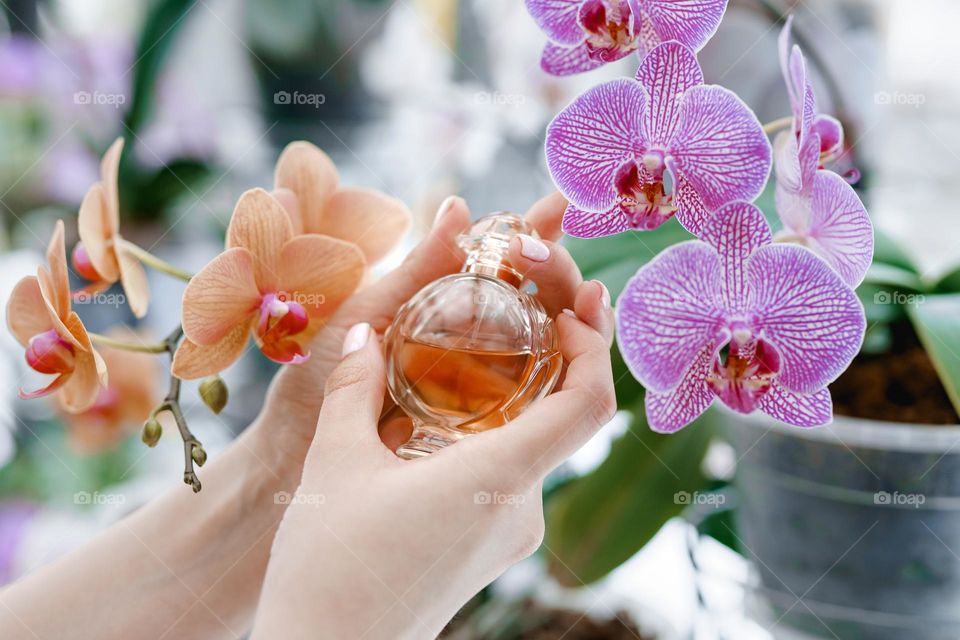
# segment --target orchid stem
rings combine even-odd
[[[765,134],[769,136],[793,125],[793,116],[787,116],[775,120],[763,125],[763,130]]]
[[[190,485],[195,494],[201,490],[202,486],[194,469],[195,451],[202,451],[202,444],[190,430],[180,404],[181,380],[175,376],[171,374],[169,380],[169,390],[163,401],[152,413],[152,418],[165,411],[170,413],[174,419],[183,442],[184,454],[184,472],[183,477],[184,483]],[[178,326],[163,342],[164,350],[170,354],[171,360],[183,335],[182,326]],[[197,463],[202,466],[203,458]],[[203,457],[207,457],[204,452]]]
[[[122,238],[119,242],[123,248],[145,265],[170,276],[188,282],[192,279],[192,274],[178,268],[157,257],[144,249],[135,244]]]
[[[169,352],[167,343],[154,344],[150,344],[139,342],[133,342],[115,339],[99,334],[93,333],[89,333],[89,337],[93,343],[104,346],[129,351],[144,353],[152,353],[156,354]]]

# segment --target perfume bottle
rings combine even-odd
[[[404,459],[425,456],[463,437],[500,426],[519,415],[531,402],[549,393],[558,379],[562,363],[554,321],[548,317],[540,303],[523,288],[522,275],[509,263],[508,248],[513,235],[536,233],[521,217],[503,211],[478,220],[457,240],[467,257],[460,272],[440,278],[421,290],[401,308],[385,335],[388,387],[393,399],[413,421],[413,435],[396,453]]]

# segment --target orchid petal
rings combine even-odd
[[[826,425],[833,421],[833,408],[831,395],[828,389],[824,388],[810,394],[795,393],[787,389],[775,379],[769,388],[759,401],[758,408],[766,414],[784,423],[798,427],[814,427]]]
[[[6,310],[6,315],[8,326],[12,334],[23,347],[27,347],[31,338],[52,329],[47,307],[44,301],[37,278],[33,276],[26,276],[16,284],[9,297]]]
[[[326,236],[308,234],[295,237],[282,247],[280,279],[285,291],[290,299],[302,305],[312,319],[328,316],[357,289],[363,277],[365,266],[363,254],[355,244]]]
[[[807,233],[812,242],[810,247],[830,264],[850,287],[855,288],[861,283],[872,261],[873,251],[873,227],[864,206],[853,188],[840,175],[821,169],[815,176],[812,189],[810,225]]]
[[[250,327],[250,323],[241,323],[236,326],[227,334],[215,343],[207,345],[199,345],[187,339],[183,340],[175,353],[171,369],[171,373],[178,378],[185,380],[198,379],[218,373],[229,367],[243,354],[248,341]]]
[[[704,346],[675,389],[663,392],[647,391],[645,396],[646,416],[651,430],[660,433],[674,433],[689,424],[703,413],[711,404],[715,397],[705,382],[711,371],[714,358],[715,345],[711,343]]]
[[[694,53],[691,49],[678,42],[671,41],[662,44],[653,49],[643,60],[636,75],[636,79],[643,84],[649,95],[650,102],[646,117],[646,126],[652,144],[665,146],[672,137],[678,122],[683,93],[687,90],[703,83],[703,75]]]
[[[714,250],[701,242],[691,241],[672,246],[642,267],[626,286],[617,303],[617,331],[620,350],[634,377],[649,390],[661,392],[675,388],[703,348],[714,340],[722,314],[717,293],[721,277],[719,261]]]
[[[78,228],[80,239],[83,243],[90,261],[96,271],[104,281],[114,283],[119,277],[119,267],[111,241],[115,234],[114,225],[110,218],[105,192],[102,183],[95,183],[86,193],[79,209]]]
[[[70,378],[72,374],[67,373],[59,375],[44,387],[31,391],[26,391],[21,388],[18,392],[18,397],[23,400],[30,400],[35,399],[49,395],[60,389]]]
[[[76,312],[71,312],[65,322],[69,332],[80,340],[84,349],[77,351],[75,355],[75,368],[61,388],[59,398],[64,409],[71,413],[79,413],[89,408],[96,400],[101,388],[106,386],[107,380],[107,371],[102,359],[93,347],[85,328]]]
[[[562,220],[562,229],[565,234],[580,238],[594,238],[614,235],[625,231],[629,229],[626,216],[624,216],[618,203],[605,212],[589,212],[578,208],[570,203],[564,213]]]
[[[643,122],[643,114],[647,106],[647,95],[641,84],[631,79],[621,79],[605,83],[588,90],[558,114],[547,128],[546,157],[551,174],[559,189],[570,202],[581,208],[593,211],[606,211],[618,200],[614,180],[617,170],[625,163],[642,154],[646,146]]]
[[[64,225],[62,220],[57,220],[46,254],[49,267],[50,283],[49,289],[43,292],[48,301],[53,307],[59,317],[63,318],[69,313],[71,296],[64,237]],[[41,280],[41,288],[43,291],[43,280]]]
[[[772,242],[772,235],[770,227],[760,210],[754,205],[744,202],[733,202],[718,209],[702,229],[701,239],[715,249],[720,256],[721,270],[721,290],[728,311],[740,311],[745,303],[745,295],[746,291],[744,266],[748,257],[757,249]]]
[[[121,247],[118,251],[120,270],[120,279],[130,308],[135,317],[142,318],[146,315],[149,303],[149,286],[146,272],[139,260],[126,250]]]
[[[254,279],[254,265],[251,253],[246,248],[238,247],[229,249],[215,258],[190,280],[183,294],[182,307],[182,322],[185,335],[192,341],[200,345],[211,345],[218,342],[242,323],[259,307],[260,295]]]
[[[303,141],[296,141],[286,145],[277,162],[275,172],[275,189],[289,189],[298,197],[303,233],[315,233],[319,227],[327,201],[337,189],[339,178],[335,165],[327,155],[313,144]]]
[[[779,380],[789,390],[800,393],[814,393],[835,379],[849,364],[860,348],[865,330],[864,310],[856,295],[827,264],[808,249],[794,245],[777,244],[759,247],[747,262],[746,279],[752,297],[754,326],[761,336],[775,347],[781,356],[782,364]]]
[[[675,40],[697,51],[711,38],[718,28],[726,8],[727,0],[640,0],[639,4],[647,16],[654,30],[661,41]]]
[[[279,188],[270,192],[271,196],[279,202],[290,218],[294,235],[300,235],[304,233],[302,217],[298,196],[292,190],[283,188]]]
[[[693,185],[709,211],[734,200],[752,200],[761,192],[765,184],[771,161],[770,145],[756,116],[735,94],[721,87],[713,86],[697,86],[687,91],[682,105],[680,119],[670,149],[678,172]]]
[[[390,252],[409,230],[412,223],[412,214],[403,202],[371,189],[355,188],[343,188],[335,192],[328,202],[321,223],[314,233],[326,235],[356,244],[364,253],[368,263],[373,264]]]
[[[569,45],[577,44],[583,40],[584,36],[583,30],[577,19],[579,10],[584,0],[525,0],[526,8],[537,24],[546,34],[553,41],[560,44]]]
[[[241,247],[249,251],[254,261],[254,272],[257,285],[263,293],[275,290],[278,286],[280,269],[279,256],[282,246],[293,237],[293,229],[289,216],[281,205],[263,189],[255,188],[242,194],[234,210],[227,232],[227,248]]]
[[[774,138],[773,149],[773,154],[776,182],[778,187],[791,192],[800,192],[803,183],[802,179],[799,152],[796,135],[791,131],[782,131]]]
[[[125,140],[120,136],[112,144],[102,158],[100,167],[101,171],[101,182],[104,192],[106,228],[112,236],[119,231],[119,206],[118,181],[120,160]]]
[[[543,71],[556,76],[567,76],[599,68],[605,64],[603,60],[591,57],[585,43],[573,46],[560,46],[548,41],[541,56],[540,65]]]
[[[71,333],[64,323],[66,317],[70,312],[69,310],[62,316],[57,312],[50,300],[54,297],[54,292],[55,287],[52,281],[52,277],[49,272],[43,265],[38,268],[37,276],[42,298],[47,310],[47,316],[54,330],[63,338],[71,343],[75,347],[82,349],[83,347]]]
[[[674,204],[677,208],[675,215],[676,219],[684,228],[695,236],[699,236],[702,228],[711,215],[704,204],[703,200],[691,183],[676,170],[672,159],[667,158],[667,164],[674,181]]]

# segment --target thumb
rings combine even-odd
[[[385,389],[385,362],[376,334],[368,323],[361,323],[353,326],[346,334],[342,349],[342,360],[327,378],[314,444],[322,440],[324,446],[329,446],[332,439],[338,446],[350,447],[363,441],[369,441],[380,445],[376,427],[382,407]]]

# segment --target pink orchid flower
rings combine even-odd
[[[56,393],[63,409],[72,413],[82,412],[94,404],[101,389],[107,385],[107,370],[104,361],[93,347],[87,331],[76,312],[72,311],[64,239],[64,224],[58,220],[47,251],[48,268],[40,266],[36,277],[29,276],[20,280],[12,291],[7,308],[7,319],[11,333],[26,350],[26,360],[29,366],[37,372],[56,376],[46,387],[30,392],[20,391],[20,398],[31,399]]]
[[[310,356],[305,344],[319,326],[359,285],[365,269],[364,257],[357,245],[327,236],[315,234],[296,235],[289,216],[279,202],[263,189],[253,189],[243,194],[238,202],[228,227],[226,249],[191,279],[184,293],[182,304],[182,324],[185,337],[174,357],[172,373],[181,379],[196,379],[221,371],[240,357],[252,333],[263,355],[281,364],[299,364]]]
[[[733,200],[753,200],[763,189],[771,163],[770,145],[756,116],[737,96],[725,88],[702,84],[702,73],[693,50],[676,41],[658,45],[642,62],[635,79],[616,79],[588,90],[558,114],[548,127],[546,143],[547,164],[553,179],[570,204],[563,218],[563,230],[570,235],[587,238],[611,235],[629,230],[647,230],[655,228],[674,215],[688,231],[697,235],[711,212]]]
[[[859,350],[865,331],[865,315],[857,296],[826,263],[809,250],[793,244],[772,244],[771,229],[759,209],[749,203],[733,202],[718,210],[703,229],[702,239],[674,245],[639,270],[626,287],[617,304],[618,345],[632,373],[646,388],[646,415],[653,431],[674,433],[701,415],[717,399],[736,412],[750,413],[757,409],[787,424],[804,427],[823,425],[832,420],[832,400],[827,387],[849,364]]]
[[[550,40],[546,46],[541,59],[541,66],[546,72],[560,76],[591,70],[635,52],[641,59],[662,42],[677,41],[697,51],[709,40],[719,26],[728,0],[525,0],[528,11]]]
[[[92,283],[77,294],[88,294],[104,290],[119,280],[122,284],[132,312],[138,319],[146,315],[149,301],[149,289],[146,273],[140,262],[123,247],[123,240],[119,233],[119,213],[118,176],[120,159],[124,143],[123,138],[118,138],[106,152],[101,162],[101,179],[88,190],[81,204],[78,222],[80,241],[75,247],[71,257],[75,272]]]
[[[851,287],[856,287],[863,279],[872,261],[873,251],[873,228],[863,203],[846,180],[834,172],[823,169],[823,165],[839,155],[843,148],[843,129],[834,117],[817,113],[815,97],[802,52],[797,45],[790,46],[791,16],[780,35],[780,60],[790,99],[793,115],[792,130],[781,132],[774,140],[774,162],[776,178],[776,208],[784,227],[778,239],[793,241],[808,247],[827,261]]]

